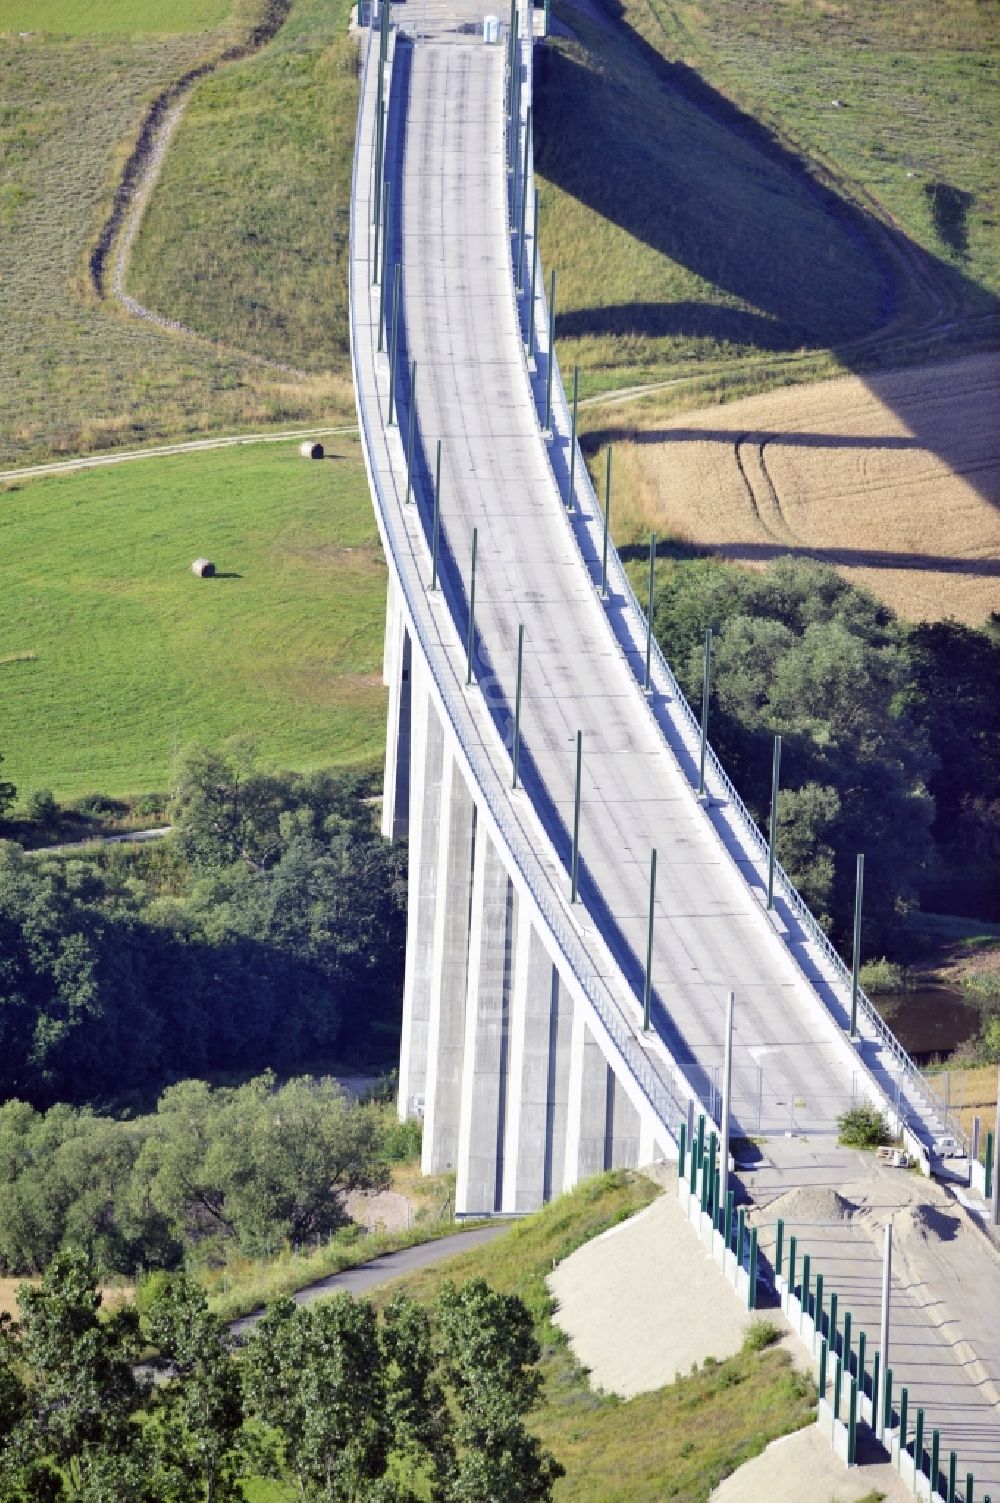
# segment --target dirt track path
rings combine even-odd
[[[286,442],[350,434],[357,432],[356,424],[343,426],[288,430],[272,433],[229,435],[129,451],[117,451],[101,455],[91,455],[29,467],[0,471],[0,483],[52,476],[150,458],[171,456],[253,444]]]

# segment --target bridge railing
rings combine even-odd
[[[359,164],[362,123],[375,37],[370,30],[363,68],[357,139],[352,178],[352,204],[350,234],[350,328],[353,374],[364,454],[386,551],[433,682],[435,692],[470,775],[470,784],[484,804],[506,853],[558,947],[561,957],[560,970],[569,972],[621,1060],[652,1107],[665,1132],[673,1141],[677,1122],[686,1117],[688,1096],[654,1067],[635,1030],[631,1028],[603,978],[594,969],[582,944],[553,894],[550,883],[521,826],[511,817],[508,800],[498,794],[498,779],[481,742],[469,733],[469,706],[457,689],[454,666],[441,642],[437,641],[424,590],[415,587],[409,571],[398,563],[410,552],[410,540],[401,526],[399,496],[387,494],[384,478],[376,459],[376,435],[383,427],[381,411],[373,411],[368,385],[359,366],[364,332],[358,327],[358,285],[367,304],[370,294],[367,251],[359,242],[363,227],[357,224]],[[660,1040],[655,1041],[676,1081],[686,1083],[683,1073]]]
[[[945,1132],[967,1153],[969,1140],[956,1119],[937,1099],[917,1067],[862,988],[858,989],[858,1007],[880,1047],[889,1054],[913,1095],[945,1125]],[[832,984],[851,990],[852,974],[779,861],[774,859],[775,886],[809,942],[815,946],[828,967]],[[706,748],[706,786],[717,802],[720,794],[735,815],[743,845],[766,867],[769,857],[769,845],[709,742]],[[653,632],[652,637],[652,662],[659,670],[678,709],[693,748],[700,748],[701,726]],[[645,642],[647,619],[613,541],[609,540],[608,561],[609,581],[624,598],[638,625],[638,641]],[[527,313],[536,320],[536,341],[540,351],[546,349],[548,329],[544,276],[538,276],[537,308]],[[574,487],[598,512],[601,507],[581,451],[578,447]],[[567,430],[569,426],[569,406],[555,350],[546,353],[553,361],[553,407],[561,410]],[[532,39],[528,36],[522,44],[521,65],[526,74],[525,103],[532,101]],[[895,1112],[912,1128],[912,1116],[897,1082]],[[520,145],[512,154],[516,165],[522,158],[526,116],[524,111],[518,124]],[[529,157],[529,193],[534,194],[533,141]],[[924,1123],[925,1130],[932,1138],[946,1135],[933,1133]],[[541,255],[534,245],[531,253]]]

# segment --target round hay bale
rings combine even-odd
[[[199,577],[204,578],[210,578],[215,576],[216,572],[216,566],[212,561],[202,558],[194,560],[191,567],[194,574]]]
[[[307,458],[315,460],[320,460],[324,458],[324,449],[322,443],[306,441],[301,444],[299,451],[301,456]]]

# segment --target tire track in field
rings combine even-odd
[[[108,293],[127,313],[166,331],[180,334],[221,350],[227,348],[181,322],[149,309],[124,291],[124,283],[129,255],[160,172],[166,151],[180,121],[192,87],[230,61],[242,61],[258,52],[277,35],[291,10],[292,0],[268,0],[262,19],[244,42],[224,50],[219,57],[188,70],[158,95],[148,110],[135,145],[122,172],[109,216],[91,253],[89,265],[92,284],[97,295],[104,301]],[[233,354],[261,368],[277,371],[299,380],[311,380],[310,372],[248,352],[232,349]],[[108,258],[116,246],[108,288]]]
[[[251,444],[285,442],[351,434],[358,432],[356,425],[284,431],[274,433],[230,435],[186,441],[144,449],[113,452],[101,455],[89,455],[32,466],[0,471],[0,483],[11,482],[78,472],[86,469],[104,467],[137,460],[196,453]]]

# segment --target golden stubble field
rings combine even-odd
[[[640,410],[624,432],[612,407],[605,410],[606,423],[590,439],[616,442],[615,465],[623,501],[616,530],[636,542],[650,530],[690,541],[736,561],[759,565],[778,555],[796,551],[834,564],[853,582],[869,589],[907,619],[956,618],[975,625],[1000,608],[1000,356],[991,354],[867,378],[847,377],[809,387],[789,388],[677,417],[653,427]]]

